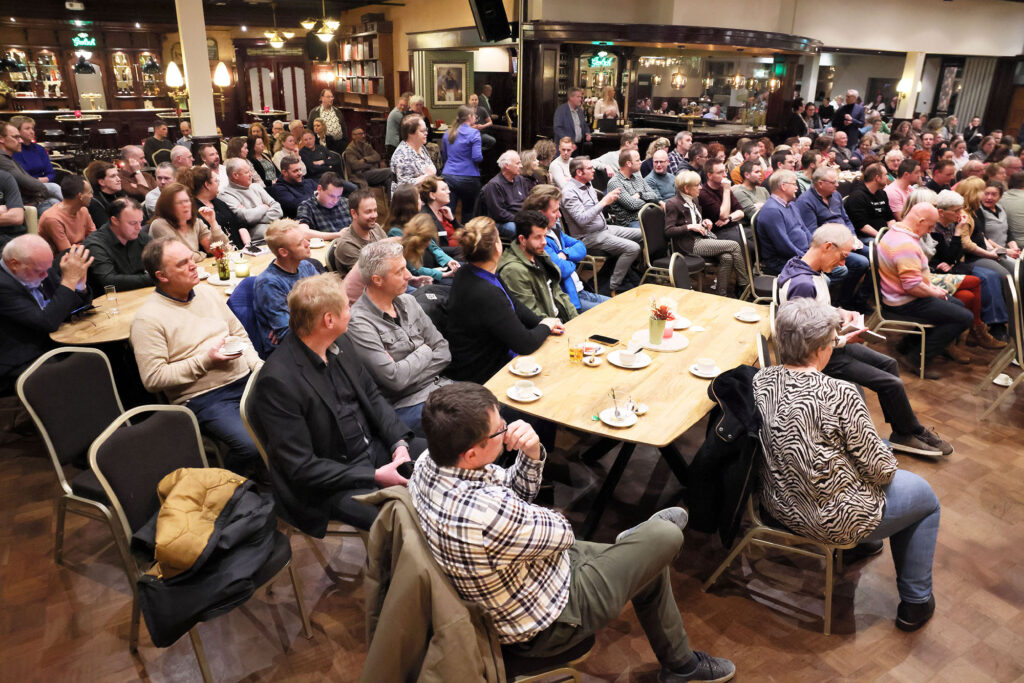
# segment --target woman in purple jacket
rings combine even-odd
[[[462,203],[461,219],[464,224],[474,217],[474,208],[481,189],[479,165],[483,161],[481,132],[470,125],[476,118],[476,111],[468,106],[461,106],[458,111],[456,120],[442,139],[442,155],[445,160],[442,173],[450,189],[451,196],[449,207],[453,214],[460,199]]]

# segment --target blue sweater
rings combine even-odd
[[[46,149],[37,143],[22,143],[22,151],[11,155],[25,171],[34,178],[47,177],[49,182],[55,182],[55,171]]]
[[[821,300],[827,303],[831,304],[827,277],[813,269],[800,258],[794,257],[787,262],[778,277],[780,299],[783,303],[790,300],[800,298],[809,298]]]
[[[574,306],[579,309],[581,305],[575,283],[572,277],[578,264],[587,254],[586,246],[580,241],[572,237],[558,225],[561,237],[561,249],[556,240],[549,232],[546,238],[545,252],[561,273],[561,287],[566,292]],[[563,259],[557,253],[563,252],[567,258]]]
[[[297,184],[289,183],[281,179],[267,187],[268,193],[281,204],[282,210],[286,217],[295,218],[297,213],[298,206],[307,199],[314,196],[319,183],[311,178],[303,178],[302,182]]]
[[[850,230],[852,234],[856,235],[856,230],[845,210],[841,197],[837,191],[832,191],[827,206],[814,187],[803,193],[793,202],[806,229],[812,234],[819,227],[827,223],[840,223],[846,225]]]
[[[459,129],[454,143],[449,144],[447,132],[442,137],[442,152],[446,159],[442,173],[447,174],[465,176],[480,176],[479,165],[483,161],[481,136],[480,131],[464,123]]]
[[[809,247],[811,236],[799,215],[794,201],[784,206],[778,198],[772,195],[765,203],[756,218],[756,232],[759,243],[761,264],[768,274],[778,274],[790,258],[802,256]]]
[[[300,263],[296,273],[288,273],[272,262],[267,268],[256,277],[253,296],[253,306],[258,330],[265,347],[271,349],[281,342],[289,332],[289,311],[286,298],[295,284],[300,279],[318,274],[317,268],[307,259]],[[271,331],[276,336],[276,342],[270,339]]]

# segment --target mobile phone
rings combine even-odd
[[[621,342],[617,339],[602,335],[591,335],[588,340],[594,341],[607,346],[612,346],[616,345]]]
[[[396,471],[404,478],[408,479],[412,476],[414,469],[414,463],[411,461],[406,461],[397,466]]]

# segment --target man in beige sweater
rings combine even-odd
[[[147,272],[156,283],[156,290],[140,308],[132,322],[130,338],[143,384],[150,393],[163,392],[171,403],[185,405],[195,414],[202,430],[228,445],[230,450],[224,466],[247,477],[262,470],[258,452],[240,419],[239,403],[250,372],[262,364],[241,323],[227,307],[222,293],[207,285],[199,285],[198,270],[189,248],[173,238],[151,240],[141,255]]]

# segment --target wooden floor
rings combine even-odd
[[[832,637],[821,634],[823,572],[815,562],[770,555],[737,561],[708,595],[699,586],[725,554],[717,539],[689,531],[673,570],[674,591],[693,645],[735,661],[739,680],[1015,681],[1024,675],[1024,391],[1005,403],[989,422],[976,419],[996,390],[994,386],[977,398],[969,392],[984,369],[982,362],[969,367],[942,365],[948,379],[938,382],[904,377],[921,421],[952,441],[957,451],[946,463],[900,458],[902,466],[929,479],[942,504],[942,521],[934,568],[937,614],[923,630],[909,635],[893,627],[897,599],[890,551],[849,568],[837,580]],[[0,445],[0,681],[199,681],[199,674],[187,637],[166,650],[153,647],[143,627],[138,657],[130,656],[127,645],[130,593],[105,526],[69,514],[64,567],[53,564],[53,476],[37,439]],[[361,544],[355,538],[312,543],[297,537],[292,543],[316,633],[312,642],[303,638],[289,582],[278,581],[271,596],[261,592],[241,608],[200,627],[215,678],[226,681],[357,680],[365,650]],[[610,540],[617,531],[678,500],[679,486],[652,450],[638,449],[596,540]],[[658,667],[630,607],[598,636],[596,648],[583,666],[587,680],[654,682]],[[553,500],[579,523],[611,456],[591,468],[564,454],[576,444],[563,435],[549,468],[557,482]],[[680,445],[691,454],[703,437],[701,424]],[[867,399],[883,436],[889,436],[873,395]],[[324,572],[325,559],[339,572],[335,581]]]

